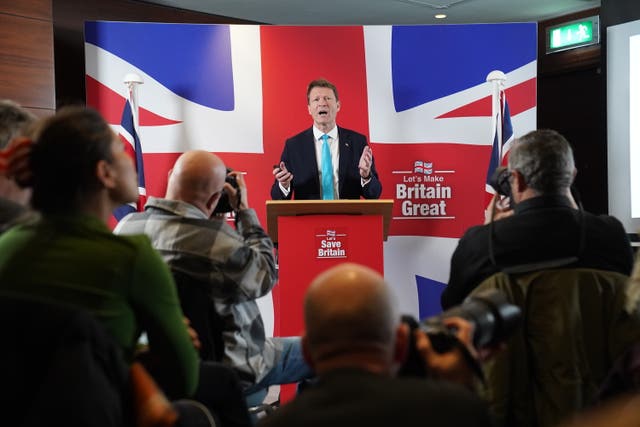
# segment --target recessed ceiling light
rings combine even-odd
[[[437,19],[443,19],[447,17],[447,15],[445,14],[437,14],[433,16]]]

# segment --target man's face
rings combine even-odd
[[[113,159],[110,164],[116,178],[116,183],[111,192],[115,201],[121,204],[137,201],[138,196],[138,192],[137,175],[134,163],[132,159],[124,150],[124,146],[121,140],[114,134],[111,148]]]
[[[340,110],[340,102],[336,100],[335,94],[332,89],[323,87],[314,87],[309,94],[308,110],[318,128],[329,130],[335,126],[337,112]]]

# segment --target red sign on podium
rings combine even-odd
[[[272,292],[275,312],[275,334],[279,336],[298,336],[304,333],[303,314],[303,299],[310,282],[320,273],[333,266],[346,262],[353,262],[365,265],[383,274],[383,242],[386,238],[393,200],[340,200],[326,201],[267,201],[268,230],[271,237],[278,245],[279,281]]]

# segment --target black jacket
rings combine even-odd
[[[118,427],[126,426],[131,419],[129,403],[128,366],[122,358],[120,348],[101,324],[88,313],[74,308],[0,295],[0,326],[3,345],[0,354],[0,405],[2,412],[3,425],[12,426]]]
[[[479,398],[458,385],[421,378],[394,378],[357,369],[344,368],[335,370],[320,377],[318,383],[306,388],[293,400],[262,420],[258,427],[353,427],[357,426],[378,427],[424,427],[487,427],[491,425],[487,408]]]
[[[614,217],[603,215],[598,216],[572,208],[568,199],[562,196],[542,196],[526,200],[516,205],[514,215],[487,225],[470,228],[460,240],[451,260],[450,276],[448,284],[441,297],[442,308],[448,308],[461,303],[468,294],[486,278],[506,267],[560,258],[577,257],[577,261],[568,266],[591,268],[618,272],[627,275],[631,273],[633,262],[633,253],[626,233],[621,223]],[[490,243],[495,259],[496,265],[490,259]]]

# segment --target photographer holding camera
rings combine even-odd
[[[498,272],[514,266],[543,264],[552,261],[562,261],[562,266],[591,268],[622,273],[629,276],[633,262],[633,254],[627,235],[621,223],[614,216],[596,215],[578,209],[570,191],[576,172],[572,150],[567,140],[556,131],[543,129],[530,132],[517,140],[509,155],[509,166],[498,181],[503,194],[508,192],[513,208],[513,215],[508,215],[509,207],[502,207],[501,219],[482,226],[476,226],[468,229],[460,240],[452,257],[448,284],[441,296],[441,304],[445,309],[461,303],[467,295],[485,279]]]
[[[410,333],[408,325],[400,322],[400,315],[390,288],[379,273],[362,265],[346,263],[331,268],[317,276],[308,289],[304,301],[304,317],[306,334],[303,338],[304,355],[317,374],[318,381],[272,414],[261,420],[261,427],[316,426],[346,427],[361,426],[373,427],[406,426],[454,427],[459,426],[490,426],[488,412],[482,402],[466,388],[473,377],[472,370],[459,348],[441,354],[435,351],[428,336],[421,330],[414,331],[417,352],[430,374],[429,378],[407,377],[397,378],[396,374],[407,353]],[[456,328],[456,336],[471,355],[475,358],[476,352],[472,345],[473,325],[463,319],[454,317],[442,320],[447,326]]]
[[[510,178],[510,172],[508,168],[504,166],[499,166],[494,172],[490,179],[489,183],[495,192],[495,193],[488,208],[485,212],[485,224],[513,215],[514,211],[513,209],[514,205],[512,198],[509,180]]]
[[[276,270],[272,242],[260,224],[255,211],[249,207],[245,182],[241,173],[228,171],[221,159],[214,154],[200,150],[191,150],[184,153],[179,157],[169,175],[165,199],[149,197],[143,213],[133,213],[123,218],[114,230],[115,234],[146,234],[169,266],[175,277],[188,277],[187,285],[204,289],[221,321],[221,330],[203,330],[194,326],[199,335],[217,335],[202,339],[217,342],[221,332],[224,349],[221,362],[235,368],[247,394],[263,390],[270,385],[297,382],[313,375],[302,356],[299,337],[283,338],[267,338],[259,309],[256,300],[269,292],[276,282]],[[234,209],[236,228],[231,227],[223,217],[214,213],[225,192],[229,208]],[[186,316],[190,318],[203,317],[204,313],[189,313],[182,300]]]

